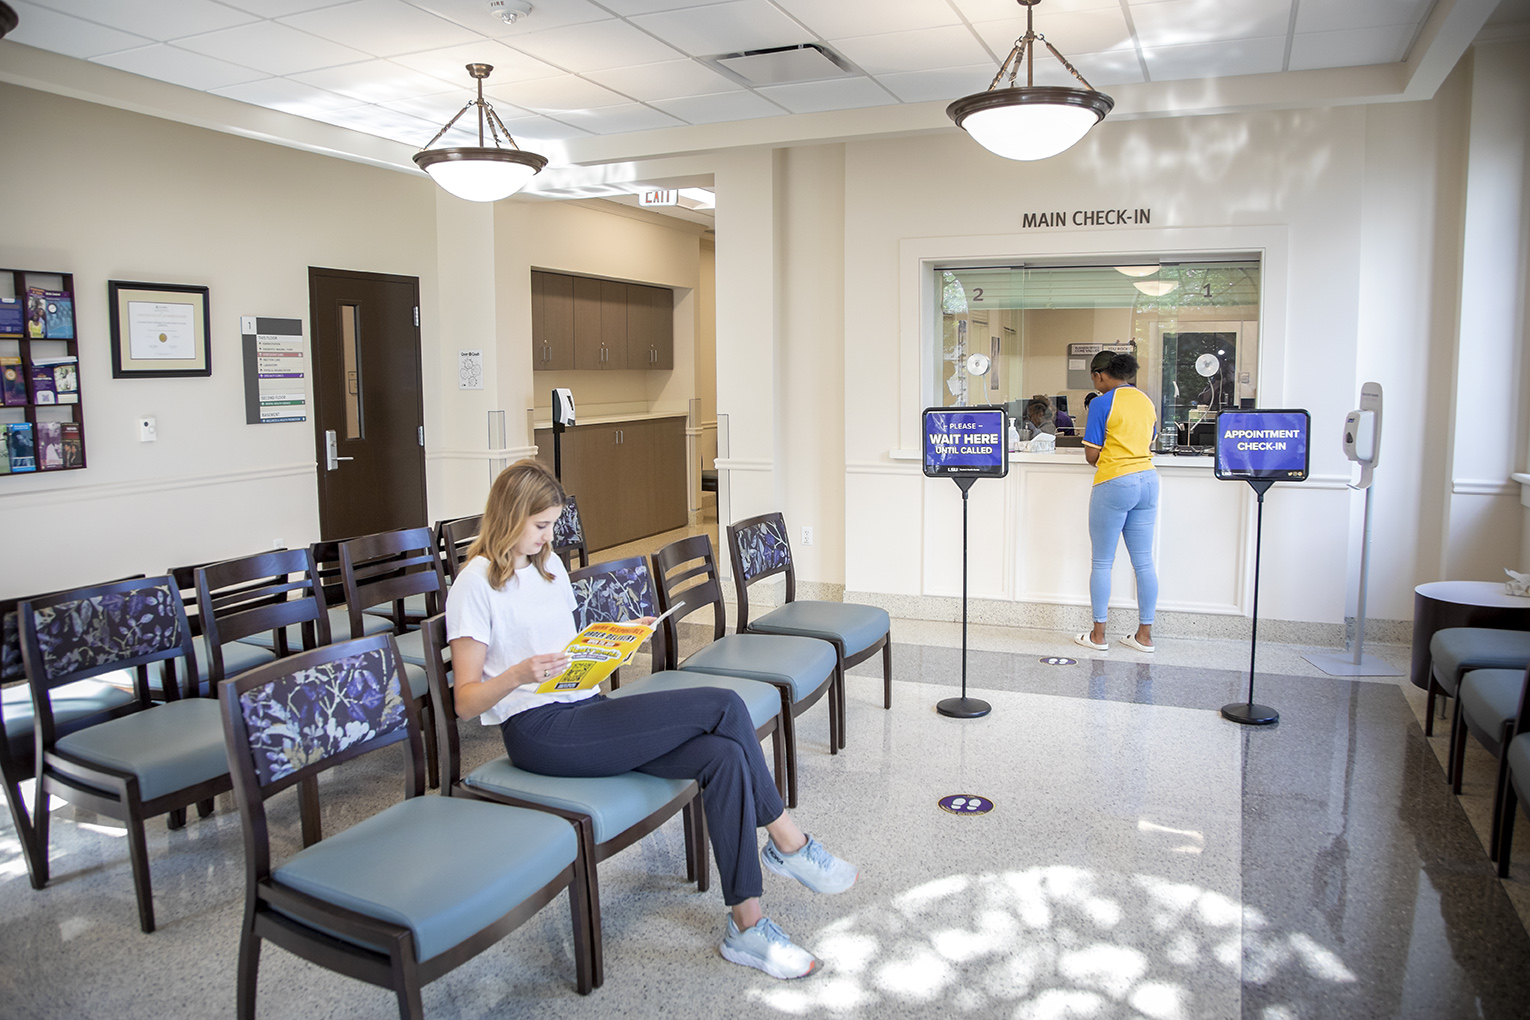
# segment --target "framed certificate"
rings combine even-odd
[[[199,286],[109,281],[109,307],[112,344],[113,378],[148,377],[210,376],[209,309],[209,287]]]

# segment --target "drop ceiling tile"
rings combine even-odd
[[[833,47],[871,75],[974,65],[991,59],[989,54],[966,26],[957,25],[850,38],[836,38],[829,41]]]
[[[984,64],[877,75],[877,80],[889,89],[903,102],[912,103],[940,100],[953,101],[963,96],[986,90],[997,70],[990,62]]]
[[[825,39],[846,38],[961,25],[960,19],[948,5],[927,0],[837,0],[833,3],[826,3],[821,0],[776,0],[777,4]]]
[[[271,77],[251,82],[213,89],[213,93],[246,103],[310,118],[315,113],[335,110],[363,104],[354,99],[283,78]]]
[[[719,0],[601,0],[602,5],[617,14],[624,17],[635,15],[692,8],[711,5],[719,2]]]
[[[684,59],[592,72],[586,76],[603,86],[643,102],[692,96],[707,95],[740,89],[732,80],[693,60]]]
[[[358,0],[352,2],[281,18],[280,23],[382,57],[435,49],[473,41],[478,35],[449,21],[398,0]]]
[[[556,77],[486,88],[486,94],[496,101],[502,101],[526,110],[557,116],[565,112],[629,104],[630,99],[573,75]]]
[[[136,74],[203,91],[266,77],[260,72],[163,44],[157,44],[141,48],[97,56],[92,61]]]
[[[1312,33],[1297,33],[1293,38],[1289,66],[1293,70],[1354,66],[1395,62],[1403,59],[1416,29],[1411,24],[1352,30]]]
[[[589,132],[554,119],[534,116],[504,121],[519,145],[532,151],[543,151],[537,148],[538,143],[558,141],[589,136]]]
[[[1275,72],[1280,71],[1284,60],[1285,38],[1281,36],[1256,39],[1232,39],[1216,42],[1144,48],[1143,54],[1152,80],[1159,81],[1222,77]]]
[[[107,53],[146,46],[153,40],[75,18],[51,9],[11,0],[19,18],[19,26],[7,38],[32,47],[83,59]]]
[[[750,91],[737,91],[717,94],[656,101],[653,105],[690,124],[703,124],[746,120],[785,115],[790,111]]]
[[[472,124],[472,132],[476,135],[477,116],[474,110],[462,111],[475,93],[465,90],[431,96],[389,101],[379,104],[389,109],[435,123],[439,129],[461,111],[462,115],[458,125]],[[501,119],[507,122],[514,118],[527,116],[527,112],[506,102],[490,100],[490,106]]]
[[[175,45],[209,56],[243,64],[273,75],[283,75],[369,60],[368,54],[272,21],[263,21],[177,40]]]
[[[755,90],[795,113],[803,113],[851,109],[894,104],[899,101],[869,78],[857,77],[830,81],[772,86]]]
[[[1116,7],[1111,9],[1064,13],[1051,16],[1041,34],[1071,60],[1074,52],[1103,52],[1118,48],[1133,48],[1133,42],[1121,9]],[[973,27],[1001,61],[1008,54],[1024,31],[1024,23],[1010,19],[977,23]],[[1043,45],[1038,48],[1038,65],[1044,55],[1047,60],[1056,62]]]
[[[996,20],[1008,20],[1018,26],[1013,35],[1023,34],[1026,19],[1025,12],[1014,0],[950,0],[960,12],[972,23]],[[1047,0],[1035,10],[1035,28],[1044,34],[1049,31],[1050,17],[1057,14],[1083,10],[1120,9],[1121,0]]]
[[[39,4],[79,18],[123,31],[162,41],[234,26],[256,20],[252,15],[209,0],[34,0]]]
[[[1319,32],[1404,25],[1416,27],[1429,13],[1434,0],[1301,0],[1297,15],[1296,30],[1297,35]]]
[[[1133,3],[1130,9],[1139,40],[1144,48],[1280,36],[1284,38],[1289,28],[1291,7],[1287,0],[1158,0],[1150,3]]]
[[[493,69],[487,82],[501,84],[557,76],[565,73],[541,61],[518,52],[499,42],[485,39],[463,45],[394,57],[394,62],[466,88],[473,87],[473,81],[464,68],[470,63],[488,63]]]
[[[386,59],[371,61],[291,75],[294,80],[370,103],[377,103],[451,92],[454,88],[449,82],[411,70]],[[462,89],[464,103],[467,89]]]
[[[1065,53],[1069,60],[1092,86],[1098,87],[1128,83],[1141,83],[1144,79],[1142,69],[1135,48],[1122,48],[1099,53]],[[1047,63],[1037,60],[1036,85],[1062,85],[1077,87],[1079,82],[1049,54]]]
[[[487,0],[408,0],[413,6],[427,10],[483,36],[503,39],[528,32],[611,19],[611,13],[585,0],[532,0],[533,10],[530,16],[510,25],[488,11]]]
[[[526,33],[506,40],[514,49],[573,73],[581,73],[675,59],[681,56],[679,52],[624,21],[614,19],[595,23]]]
[[[416,147],[423,147],[441,126],[372,104],[363,105],[328,111],[321,111],[308,115],[310,119],[375,135]]]
[[[276,18],[329,6],[335,6],[347,0],[220,0],[225,4],[265,18]]]
[[[612,134],[679,126],[684,122],[661,111],[636,103],[592,110],[572,111],[559,116],[561,120],[595,134]]]
[[[814,41],[810,33],[765,0],[731,0],[709,6],[635,17],[633,22],[691,55],[704,56],[791,45]]]

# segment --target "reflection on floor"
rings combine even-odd
[[[973,629],[968,686],[995,706],[984,720],[945,720],[931,706],[961,681],[959,629],[896,620],[894,710],[883,711],[876,663],[856,667],[848,681],[848,747],[831,757],[822,708],[801,717],[802,826],[863,868],[860,884],[840,897],[820,897],[767,874],[766,908],[787,931],[824,957],[824,974],[786,984],[723,962],[715,952],[724,917],[720,896],[686,886],[678,820],[602,864],[607,983],[587,999],[575,995],[562,899],[484,955],[426,989],[428,1017],[664,1017],[683,1016],[811,1017],[1111,1017],[1190,1018],[1523,1017],[1530,990],[1530,939],[1511,899],[1530,887],[1530,845],[1517,848],[1514,879],[1500,883],[1482,848],[1492,761],[1472,755],[1466,797],[1450,795],[1436,749],[1420,732],[1421,699],[1405,681],[1352,681],[1297,673],[1298,649],[1263,647],[1258,699],[1281,710],[1279,726],[1250,731],[1219,719],[1216,707],[1245,696],[1247,647],[1164,643],[1158,654],[1073,655],[1064,635]],[[170,1020],[231,1014],[243,875],[240,829],[230,798],[220,797],[216,814],[173,833],[151,823],[150,847],[160,931],[138,933],[125,842],[118,824],[66,806],[54,811],[54,883],[33,892],[9,821],[0,826],[0,1011],[14,1019],[79,1016]],[[267,948],[261,963],[262,1020],[394,1016],[390,997]],[[335,832],[399,797],[398,758],[386,751],[324,783],[326,831]],[[296,846],[296,805],[288,794],[272,804],[277,857]],[[964,792],[993,799],[996,809],[980,817],[955,817],[936,806],[940,797]],[[500,753],[496,731],[464,726],[470,763]],[[686,649],[705,639],[701,626],[686,627]],[[1074,665],[1044,665],[1045,655],[1076,657]],[[410,866],[451,867],[449,848],[435,861]]]

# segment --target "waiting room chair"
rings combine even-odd
[[[572,560],[573,553],[578,552],[580,567],[589,566],[589,560],[586,539],[576,498],[570,494],[566,498],[564,510],[555,523],[552,550],[563,560],[566,569],[573,569]]]
[[[1522,631],[1482,628],[1447,628],[1436,632],[1430,640],[1431,665],[1430,684],[1426,701],[1425,734],[1431,736],[1436,698],[1439,693],[1457,700],[1452,712],[1451,745],[1455,744],[1460,709],[1458,691],[1462,675],[1476,669],[1505,669],[1522,670],[1530,665],[1530,631]],[[1447,781],[1454,783],[1453,756],[1447,756]]]
[[[795,761],[786,758],[783,729],[780,723],[782,708],[780,695],[776,687],[760,681],[694,671],[666,670],[665,630],[657,628],[650,643],[653,666],[649,675],[621,687],[618,670],[612,674],[609,697],[618,698],[651,691],[719,687],[734,691],[745,703],[759,739],[771,738],[777,788],[784,800],[788,790],[788,776],[795,771]],[[659,614],[649,569],[643,556],[598,563],[572,572],[570,578],[576,599],[575,622],[579,630],[597,622],[623,622]]]
[[[197,600],[196,572],[210,563],[199,563],[174,567],[168,571],[181,594],[196,652],[196,679],[199,685],[199,692],[215,690],[216,682],[209,679],[209,666],[212,656],[204,635],[202,612]],[[246,644],[221,650],[225,671],[218,679],[269,661],[286,651]],[[173,659],[168,668],[173,672],[175,665]],[[183,692],[187,686],[182,682]]]
[[[344,639],[351,634],[351,617],[346,604],[338,546],[340,542],[333,540],[321,540],[310,545],[309,549],[318,572],[316,579],[322,585],[324,600],[330,620],[330,631],[333,639]],[[368,635],[393,631],[398,626],[390,613],[379,616],[363,615],[363,633]],[[275,647],[275,636],[267,632],[240,638],[241,642],[271,649]],[[303,644],[301,627],[288,627],[284,635],[288,649],[302,648]]]
[[[443,522],[441,526],[442,536],[443,561],[449,584],[454,583],[461,569],[465,565],[467,552],[480,533],[482,525],[482,514]]]
[[[36,812],[31,850],[34,885],[48,883],[49,796],[58,796],[98,813],[125,821],[142,931],[151,933],[155,927],[144,819],[170,813],[172,827],[180,827],[186,806],[207,801],[231,787],[214,701],[195,695],[195,684],[185,698],[168,676],[162,686],[166,702],[151,705],[147,665],[180,657],[190,664],[194,658],[193,642],[179,591],[169,575],[79,589],[24,603],[19,608],[23,656],[34,705],[37,758]],[[61,686],[129,667],[135,668],[136,703],[131,712],[64,733],[57,723],[50,695]]]
[[[840,702],[839,747],[845,746],[845,680],[847,670],[881,652],[884,687],[884,709],[891,709],[892,652],[889,614],[880,608],[852,603],[796,599],[795,572],[786,525],[781,513],[772,513],[738,521],[727,528],[730,557],[738,601],[737,633],[785,634],[819,638],[834,644],[838,658],[836,685]],[[785,599],[782,605],[751,621],[748,594],[750,585],[777,575],[784,575]]]
[[[746,678],[771,684],[780,691],[786,762],[797,762],[796,720],[827,694],[830,754],[838,754],[838,702],[833,693],[838,661],[835,648],[827,641],[799,636],[764,634],[726,634],[725,609],[709,536],[697,535],[670,544],[653,553],[653,575],[661,612],[680,606],[678,611],[662,621],[668,668]],[[678,624],[687,616],[711,606],[713,614],[713,632],[711,642],[678,663]],[[797,769],[790,763],[787,769],[787,806],[797,807]]]
[[[228,760],[245,838],[247,883],[237,970],[237,1017],[254,1020],[261,945],[267,940],[314,964],[395,992],[401,1019],[422,1017],[421,988],[495,944],[566,889],[569,894],[577,991],[585,995],[593,988],[585,867],[575,829],[557,815],[454,797],[424,796],[423,738],[413,699],[407,695],[392,635],[374,635],[307,651],[227,680],[220,689]],[[273,866],[265,805],[274,794],[350,760],[400,742],[406,743],[406,798]]]
[[[1515,733],[1526,695],[1526,685],[1530,680],[1530,669],[1478,669],[1465,673],[1460,682],[1455,724],[1452,728],[1450,759],[1454,793],[1460,795],[1462,787],[1462,773],[1468,735],[1475,737],[1498,761],[1489,847],[1490,858],[1496,859],[1505,804],[1508,764],[1506,753]]]
[[[683,812],[688,880],[695,880],[700,892],[710,888],[705,821],[698,783],[692,780],[672,780],[634,771],[609,777],[553,777],[518,769],[508,756],[500,756],[463,774],[457,716],[450,679],[451,661],[444,614],[427,620],[421,627],[429,657],[427,668],[432,699],[438,704],[437,724],[442,774],[441,791],[444,798],[470,797],[520,808],[534,808],[561,816],[573,826],[580,842],[591,925],[593,986],[603,984],[603,948],[597,864],[640,840],[678,812]]]

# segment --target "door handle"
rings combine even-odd
[[[353,457],[338,455],[336,430],[326,430],[325,434],[326,456],[326,470],[333,471],[337,469],[340,461],[352,461]]]

